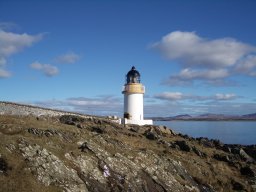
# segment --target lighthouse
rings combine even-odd
[[[123,88],[122,94],[124,94],[124,113],[122,121],[123,124],[129,124],[146,125],[146,124],[150,125],[154,124],[152,120],[144,120],[143,107],[143,98],[145,91],[145,87],[141,84],[140,79],[140,73],[136,70],[134,66],[133,66],[126,76],[126,82]]]

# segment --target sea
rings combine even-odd
[[[187,134],[187,135],[195,138],[200,137],[206,137],[210,139],[217,139],[226,144],[236,144],[249,145],[256,144],[256,121],[154,121],[154,125],[164,125],[170,128],[176,132],[176,133]]]

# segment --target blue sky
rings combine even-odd
[[[123,106],[123,96],[121,92],[124,83],[125,75],[133,65],[141,74],[142,83],[146,86],[146,91],[144,104],[145,116],[171,116],[181,114],[189,114],[193,115],[207,113],[238,114],[256,113],[256,92],[255,88],[256,78],[256,0],[211,0],[207,1],[195,0],[168,1],[162,0],[134,1],[105,1],[101,0],[91,1],[46,0],[42,1],[33,0],[0,0],[0,100],[32,104],[47,107],[68,110],[97,115],[115,115],[122,116]]]

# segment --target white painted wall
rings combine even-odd
[[[143,114],[143,94],[138,93],[134,93],[130,94],[126,93],[124,95],[124,113],[126,112],[130,114],[131,116],[131,120],[142,120],[144,119]]]

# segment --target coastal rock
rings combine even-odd
[[[165,126],[155,126],[152,128],[154,128],[158,135],[166,136],[175,135],[177,134],[172,130]]]
[[[95,175],[91,175],[90,178],[94,178],[93,180],[100,181],[100,186],[105,185],[106,183],[111,181],[111,188],[127,191],[141,191],[145,190],[150,191],[180,191],[178,190],[186,191],[190,188],[192,190],[198,190],[197,185],[191,178],[191,177],[187,172],[182,166],[181,163],[170,159],[163,159],[150,151],[144,152],[136,152],[136,156],[128,158],[125,154],[119,153],[111,154],[101,148],[98,144],[91,140],[82,144],[79,148],[86,149],[94,154],[96,158],[93,162],[98,162],[98,166],[95,167],[100,167],[100,170],[95,170]],[[178,180],[176,180],[173,174],[178,174],[183,178],[190,180],[190,184],[185,187],[179,184]],[[102,143],[106,146],[111,147],[111,144],[107,143],[103,138],[99,136],[97,140],[98,142]],[[91,170],[83,170],[83,177],[85,178],[89,175],[84,173],[91,173]],[[85,153],[83,158],[88,160],[88,153]],[[104,189],[109,189],[106,185]],[[169,170],[167,171],[161,171],[159,170]],[[83,168],[87,169],[84,165]],[[81,164],[81,161],[77,164]]]
[[[227,145],[231,152],[225,152],[221,143],[205,139],[200,141],[212,143],[206,145],[191,137],[178,134],[168,133],[168,128],[153,126],[119,125],[101,117],[76,117],[72,116],[58,117],[36,118],[32,115],[25,116],[5,115],[0,116],[0,171],[1,191],[11,191],[15,192],[32,190],[37,192],[54,191],[63,191],[67,192],[80,191],[100,192],[123,191],[166,192],[168,191],[197,192],[232,191],[236,190],[252,192],[255,188],[255,161],[251,162],[242,157],[241,148],[250,156],[246,146]],[[19,127],[21,131],[12,133],[4,131],[6,127],[10,128]],[[145,133],[154,133],[153,139],[147,138]],[[253,151],[253,147],[249,149]]]
[[[130,131],[146,135],[150,135],[149,136],[151,139],[154,134],[155,137],[168,136],[175,135],[177,134],[170,129],[165,126],[159,126],[147,125],[143,126],[133,125],[126,125],[127,127]]]
[[[244,149],[242,148],[247,148],[240,145],[225,145],[222,147],[222,151],[223,150],[227,152],[231,153],[237,156],[237,155],[243,160],[249,162],[254,162],[254,159],[246,153]]]
[[[42,130],[35,128],[29,128],[26,130],[30,133],[40,137],[44,136],[48,137],[56,135],[60,135],[60,133],[57,133],[59,132],[53,129]]]
[[[106,132],[104,128],[102,127],[100,127],[96,126],[98,127],[93,127],[92,126],[91,131],[94,132],[102,134]]]
[[[70,125],[76,125],[78,123],[84,122],[84,119],[80,117],[73,115],[62,115],[59,119],[61,123],[62,123]]]
[[[193,152],[199,156],[200,157],[207,157],[206,153],[205,153],[201,151],[197,148],[194,146],[192,148]]]
[[[189,143],[183,140],[181,141],[175,141],[175,143],[174,144],[178,146],[180,149],[180,150],[188,152],[192,151],[192,147],[188,144]]]
[[[200,137],[195,140],[198,140],[199,144],[203,145],[203,146],[212,148],[215,147],[215,140],[209,140],[208,138]]]
[[[66,166],[58,157],[54,155],[46,149],[36,144],[32,145],[22,139],[19,144],[19,148],[21,151],[24,158],[28,161],[28,165],[31,172],[36,174],[38,181],[42,182],[45,186],[54,185],[58,186],[65,189],[66,191],[79,192],[84,192],[88,191],[84,183],[78,176],[75,170]]]
[[[229,162],[227,163],[231,162],[230,158],[231,157],[225,154],[214,154],[213,157],[214,158],[217,160],[227,162]]]
[[[141,126],[135,125],[130,126],[128,125],[129,126],[128,129],[129,130],[133,132],[144,134],[145,132],[145,128]]]
[[[207,156],[206,153],[205,153],[201,151],[195,146],[190,144],[186,141],[182,140],[177,140],[179,141],[172,142],[170,145],[171,148],[175,148],[175,149],[187,152],[193,152],[200,157],[205,157]]]
[[[253,160],[256,160],[256,145],[248,145],[250,146],[246,146],[243,148],[246,153],[251,157],[255,159]]]
[[[251,177],[255,177],[256,175],[256,170],[249,166],[244,166],[246,167],[242,167],[240,170],[241,174],[244,175]]]
[[[242,159],[248,162],[253,162],[254,161],[253,158],[251,158],[242,148],[239,150],[239,154]]]
[[[223,147],[221,149],[226,152],[231,153],[232,153],[231,147],[228,145],[227,144],[223,145]]]
[[[155,132],[151,131],[148,131],[144,133],[145,137],[148,139],[152,140],[156,140],[158,137],[158,136]]]

